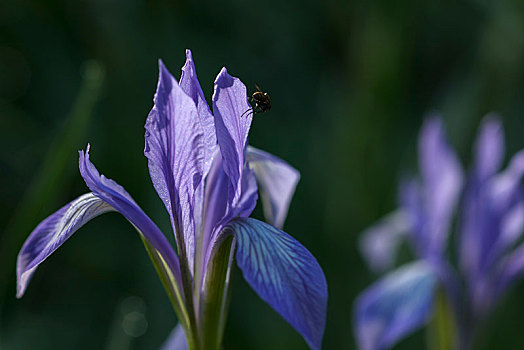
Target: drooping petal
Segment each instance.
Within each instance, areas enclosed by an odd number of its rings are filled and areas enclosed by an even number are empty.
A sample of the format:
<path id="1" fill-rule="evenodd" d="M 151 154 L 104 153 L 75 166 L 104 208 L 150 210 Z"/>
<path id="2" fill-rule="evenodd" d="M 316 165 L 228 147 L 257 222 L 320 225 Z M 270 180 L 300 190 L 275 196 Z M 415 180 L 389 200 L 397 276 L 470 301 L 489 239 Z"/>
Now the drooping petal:
<path id="1" fill-rule="evenodd" d="M 168 337 L 159 349 L 163 350 L 188 350 L 187 342 L 184 330 L 182 326 L 179 323 L 171 332 Z"/>
<path id="2" fill-rule="evenodd" d="M 265 217 L 268 222 L 274 226 L 280 229 L 282 228 L 287 214 L 291 199 L 295 191 L 296 186 L 300 178 L 300 173 L 283 160 L 268 153 L 250 146 L 247 147 L 246 158 L 250 166 L 255 173 L 262 201 Z"/>
<path id="3" fill-rule="evenodd" d="M 390 348 L 401 339 L 428 321 L 432 313 L 435 289 L 438 279 L 429 265 L 422 261 L 418 261 L 404 266 L 388 274 L 364 291 L 357 299 L 355 303 L 354 324 L 356 336 L 361 350 L 377 350 Z"/>
<path id="4" fill-rule="evenodd" d="M 213 108 L 217 138 L 223 160 L 224 173 L 228 176 L 230 185 L 229 196 L 228 202 L 233 206 L 238 202 L 241 192 L 242 172 L 245 165 L 244 153 L 252 118 L 251 114 L 244 114 L 250 107 L 247 101 L 246 86 L 237 78 L 230 76 L 224 67 L 215 79 L 215 90 L 213 96 Z"/>
<path id="5" fill-rule="evenodd" d="M 237 239 L 237 247 L 236 260 L 246 280 L 256 293 L 274 309 L 300 333 L 312 349 L 320 349 L 325 326 L 327 299 L 327 285 L 322 269 L 310 252 L 297 241 L 286 233 L 258 220 L 247 218 L 239 218 L 231 222 L 226 229 L 230 229 Z"/>
<path id="6" fill-rule="evenodd" d="M 24 293 L 32 276 L 39 265 L 66 241 L 75 232 L 86 223 L 97 216 L 115 209 L 92 193 L 88 193 L 79 197 L 66 205 L 40 223 L 33 231 L 25 242 L 18 256 L 17 263 L 17 297 L 20 298 Z"/>
<path id="7" fill-rule="evenodd" d="M 418 257 L 423 258 L 432 254 L 428 254 L 428 247 L 430 240 L 425 230 L 425 225 L 427 218 L 427 213 L 424 207 L 421 184 L 417 179 L 415 179 L 402 181 L 399 190 L 399 198 L 401 209 L 410 220 L 411 228 L 409 232 L 411 238 L 409 241 Z"/>
<path id="8" fill-rule="evenodd" d="M 451 219 L 462 188 L 463 178 L 463 172 L 459 162 L 454 152 L 447 142 L 446 137 L 441 120 L 435 116 L 425 121 L 419 139 L 419 162 L 424 191 L 424 201 L 426 213 L 426 221 L 423 234 L 428 238 L 428 254 L 441 254 L 447 241 Z"/>
<path id="9" fill-rule="evenodd" d="M 391 268 L 394 264 L 398 247 L 405 236 L 412 228 L 412 223 L 407 213 L 401 210 L 397 210 L 383 218 L 378 223 L 367 229 L 362 234 L 359 243 L 359 247 L 371 270 L 379 273 Z"/>
<path id="10" fill-rule="evenodd" d="M 80 172 L 87 185 L 94 194 L 119 212 L 136 227 L 143 237 L 156 251 L 159 255 L 159 257 L 167 266 L 172 274 L 178 286 L 182 285 L 178 258 L 165 236 L 149 217 L 144 213 L 122 186 L 100 174 L 91 162 L 89 158 L 89 144 L 86 151 L 80 151 L 79 164 Z"/>
<path id="11" fill-rule="evenodd" d="M 158 85 L 154 100 L 154 106 L 146 121 L 145 148 L 144 152 L 148 160 L 151 178 L 155 188 L 170 214 L 177 241 L 180 256 L 186 257 L 190 268 L 192 270 L 195 246 L 195 220 L 194 215 L 195 191 L 202 181 L 204 169 L 204 157 L 205 153 L 203 129 L 197 111 L 195 103 L 180 87 L 174 78 L 160 60 L 159 65 L 160 71 Z"/>

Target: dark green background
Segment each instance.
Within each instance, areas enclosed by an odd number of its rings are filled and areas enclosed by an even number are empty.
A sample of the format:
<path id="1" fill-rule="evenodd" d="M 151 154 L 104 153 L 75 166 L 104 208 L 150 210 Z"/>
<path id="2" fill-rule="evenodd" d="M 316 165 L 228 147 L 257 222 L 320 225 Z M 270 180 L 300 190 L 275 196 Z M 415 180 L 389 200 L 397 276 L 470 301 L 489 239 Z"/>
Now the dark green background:
<path id="1" fill-rule="evenodd" d="M 524 5 L 520 0 L 466 1 L 220 1 L 56 0 L 1 0 L 0 9 L 0 349 L 156 349 L 177 321 L 142 244 L 130 225 L 118 214 L 105 215 L 92 221 L 40 267 L 23 299 L 15 300 L 14 260 L 25 238 L 39 221 L 88 189 L 77 171 L 77 151 L 91 142 L 92 159 L 102 173 L 122 184 L 166 233 L 170 233 L 168 217 L 151 184 L 143 151 L 144 122 L 152 103 L 157 77 L 157 58 L 161 58 L 177 77 L 185 59 L 184 50 L 191 47 L 201 84 L 209 102 L 215 76 L 223 65 L 251 89 L 256 82 L 271 94 L 274 106 L 269 113 L 255 116 L 250 135 L 251 144 L 282 157 L 301 171 L 302 176 L 284 228 L 317 256 L 329 283 L 329 307 L 324 343 L 325 349 L 350 349 L 355 347 L 351 323 L 352 303 L 356 295 L 373 280 L 356 249 L 359 232 L 395 207 L 398 178 L 416 169 L 416 139 L 424 114 L 434 110 L 442 112 L 451 140 L 463 160 L 469 165 L 471 144 L 480 118 L 491 110 L 500 113 L 506 128 L 508 150 L 512 153 L 524 146 Z M 230 313 L 224 341 L 224 349 L 306 349 L 302 338 L 251 291 L 236 268 Z M 523 344 L 524 284 L 520 283 L 501 304 L 488 322 L 478 348 L 493 349 L 519 348 Z M 137 338 L 126 338 L 120 326 L 122 301 L 130 296 L 138 296 L 146 305 L 147 333 Z M 398 349 L 419 349 L 424 343 L 424 331 L 399 344 Z"/>

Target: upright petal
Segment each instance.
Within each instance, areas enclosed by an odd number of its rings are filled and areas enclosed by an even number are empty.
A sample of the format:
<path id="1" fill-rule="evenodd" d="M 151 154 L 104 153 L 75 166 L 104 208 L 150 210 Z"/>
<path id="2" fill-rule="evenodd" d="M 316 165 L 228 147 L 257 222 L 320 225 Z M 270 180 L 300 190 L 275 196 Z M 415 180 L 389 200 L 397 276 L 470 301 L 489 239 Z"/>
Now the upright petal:
<path id="1" fill-rule="evenodd" d="M 486 194 L 482 197 L 477 199 L 483 203 L 477 205 L 485 210 L 482 212 L 478 212 L 478 216 L 474 218 L 483 226 L 479 227 L 477 234 L 477 244 L 480 244 L 480 254 L 478 264 L 479 268 L 484 269 L 490 268 L 505 250 L 521 237 L 522 231 L 522 209 L 524 198 L 523 188 L 521 182 L 524 171 L 524 151 L 521 151 L 513 157 L 507 169 L 498 175 L 491 178 L 482 188 L 480 192 Z"/>
<path id="2" fill-rule="evenodd" d="M 115 209 L 92 193 L 88 193 L 79 197 L 66 205 L 40 223 L 33 231 L 25 242 L 18 256 L 17 263 L 17 297 L 20 298 L 24 293 L 32 276 L 40 264 L 63 244 L 75 232 L 86 223 L 97 216 Z"/>
<path id="3" fill-rule="evenodd" d="M 198 80 L 194 63 L 191 52 L 188 48 L 186 51 L 186 62 L 182 69 L 182 75 L 180 79 L 180 86 L 187 95 L 192 98 L 197 108 L 198 117 L 202 127 L 203 135 L 203 159 L 204 163 L 203 170 L 203 180 L 207 177 L 218 149 L 214 119 L 212 115 Z M 195 235 L 197 240 L 202 228 L 203 211 L 204 201 L 204 181 L 202 181 L 195 192 L 194 217 L 195 217 Z"/>
<path id="4" fill-rule="evenodd" d="M 202 246 L 206 247 L 217 225 L 222 222 L 228 210 L 228 194 L 230 186 L 228 177 L 224 171 L 222 157 L 220 155 L 214 159 L 205 187 L 204 217 L 203 226 Z"/>
<path id="5" fill-rule="evenodd" d="M 359 247 L 371 270 L 379 273 L 391 268 L 394 264 L 398 247 L 406 233 L 412 230 L 412 224 L 407 213 L 401 210 L 398 210 L 389 214 L 378 222 L 363 232 L 359 243 Z"/>
<path id="6" fill-rule="evenodd" d="M 246 158 L 250 167 L 254 170 L 262 200 L 265 217 L 268 222 L 274 226 L 280 229 L 282 228 L 287 214 L 291 199 L 295 191 L 296 186 L 300 178 L 300 173 L 283 160 L 261 150 L 248 146 L 246 154 Z"/>
<path id="7" fill-rule="evenodd" d="M 154 100 L 154 106 L 148 117 L 146 124 L 145 145 L 145 154 L 148 159 L 150 174 L 155 188 L 170 214 L 181 258 L 186 256 L 192 270 L 195 245 L 195 220 L 194 215 L 195 191 L 202 181 L 204 169 L 204 158 L 205 150 L 203 136 L 203 129 L 199 119 L 195 103 L 180 87 L 160 60 L 159 67 L 160 72 L 158 85 Z"/>
<path id="8" fill-rule="evenodd" d="M 312 349 L 320 349 L 325 326 L 327 299 L 327 285 L 322 269 L 310 252 L 291 236 L 263 222 L 249 218 L 240 218 L 233 221 L 227 226 L 225 230 L 231 230 L 237 239 L 238 246 L 236 255 L 237 263 L 243 273 L 245 279 L 261 298 L 265 301 L 301 334 Z"/>
<path id="9" fill-rule="evenodd" d="M 496 116 L 492 115 L 486 116 L 482 122 L 475 146 L 475 175 L 481 183 L 495 174 L 499 170 L 504 157 L 504 152 L 505 148 L 504 143 L 504 131 L 500 122 Z"/>
<path id="10" fill-rule="evenodd" d="M 488 227 L 483 227 L 481 245 L 481 253 L 478 264 L 479 276 L 473 281 L 483 286 L 482 295 L 476 297 L 480 303 L 484 303 L 485 299 L 495 299 L 524 272 L 524 245 L 520 245 L 512 251 L 507 253 L 522 236 L 524 225 L 524 194 L 521 182 L 524 171 L 524 151 L 520 151 L 512 159 L 507 169 L 491 179 L 487 186 L 490 195 L 486 200 L 489 210 L 485 216 L 490 215 L 492 224 Z"/>
<path id="11" fill-rule="evenodd" d="M 173 249 L 166 238 L 160 230 L 154 223 L 140 208 L 122 186 L 100 174 L 93 164 L 89 160 L 89 147 L 88 145 L 86 152 L 80 150 L 79 166 L 81 175 L 93 194 L 118 211 L 137 228 L 147 242 L 159 253 L 161 258 L 167 265 L 173 274 L 178 286 L 181 286 L 181 279 L 179 261 Z"/>
<path id="12" fill-rule="evenodd" d="M 454 209 L 459 197 L 463 181 L 463 172 L 456 156 L 447 141 L 441 120 L 435 116 L 425 121 L 419 140 L 419 163 L 423 182 L 425 207 L 427 218 L 424 228 L 424 234 L 428 240 L 428 253 L 440 254 L 445 246 Z"/>
<path id="13" fill-rule="evenodd" d="M 228 221 L 235 217 L 246 217 L 250 216 L 254 209 L 257 203 L 258 199 L 258 189 L 256 175 L 255 171 L 251 170 L 246 163 L 242 176 L 240 197 L 236 206 L 232 208 L 229 214 L 226 218 Z"/>
<path id="14" fill-rule="evenodd" d="M 390 273 L 364 291 L 355 301 L 354 326 L 360 350 L 377 350 L 390 348 L 401 339 L 428 321 L 432 313 L 434 294 L 438 279 L 431 267 L 421 260 L 404 266 Z"/>
<path id="15" fill-rule="evenodd" d="M 499 169 L 504 156 L 504 148 L 503 129 L 498 119 L 493 116 L 487 116 L 482 122 L 474 149 L 475 161 L 472 173 L 468 180 L 464 198 L 464 208 L 462 213 L 460 243 L 460 261 L 462 268 L 471 277 L 477 273 L 482 260 L 483 250 L 493 243 L 491 239 L 497 230 L 497 219 L 493 217 L 493 213 L 490 209 L 491 204 L 490 193 L 488 181 L 494 176 Z"/>
<path id="16" fill-rule="evenodd" d="M 524 174 L 524 150 L 521 150 L 513 156 L 507 169 L 495 177 L 492 181 L 490 190 L 493 202 L 494 210 L 500 213 L 506 211 L 515 201 L 517 195 L 517 198 L 521 190 L 521 181 Z"/>
<path id="17" fill-rule="evenodd" d="M 210 169 L 215 152 L 217 149 L 217 140 L 214 122 L 214 118 L 205 99 L 203 92 L 198 80 L 194 63 L 191 52 L 188 48 L 186 51 L 186 62 L 182 69 L 182 75 L 180 79 L 180 87 L 188 96 L 192 98 L 197 108 L 198 117 L 202 126 L 204 137 L 203 144 L 204 142 L 204 167 L 203 176 L 206 177 Z"/>
<path id="18" fill-rule="evenodd" d="M 229 191 L 229 203 L 236 206 L 241 194 L 242 173 L 245 165 L 244 152 L 252 119 L 252 115 L 243 115 L 250 107 L 247 101 L 246 86 L 237 78 L 230 76 L 224 67 L 215 80 L 215 89 L 213 97 L 213 108 L 217 138 L 223 160 L 224 173 L 228 176 L 231 187 Z"/>
<path id="19" fill-rule="evenodd" d="M 239 199 L 234 205 L 230 202 L 228 194 L 231 187 L 228 176 L 225 173 L 223 166 L 223 158 L 215 159 L 207 181 L 204 210 L 205 215 L 204 220 L 203 242 L 207 243 L 213 240 L 227 223 L 235 217 L 246 217 L 250 215 L 255 208 L 258 198 L 257 185 L 254 171 L 246 165 L 242 173 L 241 184 L 239 191 Z M 205 248 L 208 245 L 204 244 Z"/>

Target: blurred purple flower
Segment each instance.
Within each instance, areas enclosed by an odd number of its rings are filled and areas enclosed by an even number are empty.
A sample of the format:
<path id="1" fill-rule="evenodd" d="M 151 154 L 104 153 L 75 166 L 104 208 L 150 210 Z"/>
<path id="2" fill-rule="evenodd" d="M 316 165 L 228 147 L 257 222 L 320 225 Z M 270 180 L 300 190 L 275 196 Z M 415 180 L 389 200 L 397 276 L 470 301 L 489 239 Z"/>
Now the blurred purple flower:
<path id="1" fill-rule="evenodd" d="M 80 172 L 91 192 L 77 198 L 43 221 L 29 236 L 18 256 L 18 297 L 22 296 L 36 268 L 78 229 L 92 218 L 109 211 L 118 211 L 138 230 L 173 304 L 180 323 L 166 343 L 168 348 L 218 349 L 221 344 L 228 302 L 229 278 L 233 255 L 236 250 L 236 260 L 246 280 L 255 291 L 302 335 L 311 348 L 320 349 L 324 330 L 327 298 L 327 285 L 321 268 L 309 251 L 293 238 L 281 230 L 294 189 L 299 179 L 299 173 L 282 160 L 246 144 L 252 116 L 240 117 L 249 107 L 245 86 L 240 80 L 229 75 L 224 67 L 216 78 L 212 114 L 207 104 L 197 78 L 189 49 L 179 84 L 160 61 L 159 79 L 153 107 L 146 121 L 145 150 L 152 182 L 170 217 L 176 240 L 178 256 L 163 234 L 120 185 L 100 174 L 89 159 L 89 149 L 80 152 Z M 273 226 L 248 217 L 258 201 L 257 191 L 261 192 L 266 217 Z"/>
<path id="2" fill-rule="evenodd" d="M 391 272 L 363 292 L 355 303 L 355 330 L 360 348 L 368 350 L 389 348 L 402 338 L 421 326 L 431 318 L 434 295 L 437 286 L 441 286 L 446 293 L 453 309 L 458 333 L 457 345 L 461 348 L 470 348 L 479 320 L 485 317 L 508 287 L 524 272 L 524 244 L 517 243 L 524 229 L 524 200 L 521 179 L 524 172 L 524 150 L 516 154 L 505 171 L 498 173 L 504 156 L 504 142 L 502 126 L 495 116 L 487 116 L 482 123 L 474 150 L 475 159 L 471 173 L 463 187 L 463 172 L 455 154 L 447 142 L 441 121 L 438 117 L 427 118 L 419 138 L 419 164 L 421 171 L 421 180 L 415 179 L 402 183 L 400 193 L 401 208 L 364 232 L 361 241 L 361 249 L 371 268 L 379 273 L 394 266 L 396 250 L 402 240 L 406 238 L 419 260 Z M 448 237 L 457 202 L 462 198 L 458 214 L 459 229 L 457 233 L 459 270 L 452 269 L 445 252 Z M 402 273 L 402 279 L 394 278 Z"/>

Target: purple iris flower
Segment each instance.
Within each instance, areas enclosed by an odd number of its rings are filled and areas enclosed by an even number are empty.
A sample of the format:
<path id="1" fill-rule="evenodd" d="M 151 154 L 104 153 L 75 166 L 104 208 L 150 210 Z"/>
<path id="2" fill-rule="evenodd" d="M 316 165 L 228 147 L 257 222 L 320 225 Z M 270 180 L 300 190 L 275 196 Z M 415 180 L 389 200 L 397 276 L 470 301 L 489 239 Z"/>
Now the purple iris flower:
<path id="1" fill-rule="evenodd" d="M 249 285 L 265 301 L 299 332 L 312 349 L 320 349 L 325 325 L 327 297 L 327 285 L 322 269 L 310 252 L 291 236 L 281 230 L 300 173 L 282 160 L 246 144 L 253 115 L 242 116 L 249 107 L 245 85 L 223 68 L 214 82 L 213 112 L 209 109 L 198 81 L 191 53 L 188 49 L 180 81 L 176 81 L 163 64 L 159 63 L 159 79 L 153 107 L 146 121 L 145 150 L 152 182 L 170 217 L 175 237 L 177 254 L 164 235 L 120 185 L 100 174 L 90 160 L 89 149 L 80 152 L 80 172 L 91 192 L 77 198 L 41 222 L 30 235 L 19 253 L 17 266 L 18 286 L 17 296 L 21 297 L 37 267 L 83 225 L 96 216 L 111 211 L 118 211 L 136 228 L 154 264 L 178 316 L 179 323 L 166 343 L 166 348 L 219 349 L 222 341 L 228 304 L 230 270 L 235 259 Z M 268 224 L 249 217 L 258 200 L 259 191 Z"/>
<path id="2" fill-rule="evenodd" d="M 355 302 L 354 325 L 359 348 L 367 350 L 390 348 L 402 338 L 425 324 L 433 316 L 433 305 L 437 288 L 442 288 L 450 304 L 457 332 L 456 347 L 463 349 L 471 348 L 481 320 L 486 317 L 503 294 L 524 273 L 524 243 L 519 243 L 524 229 L 524 193 L 521 181 L 524 171 L 524 151 L 520 151 L 511 159 L 507 168 L 500 172 L 504 154 L 503 128 L 496 116 L 487 116 L 482 122 L 474 149 L 474 164 L 467 179 L 464 175 L 457 157 L 447 141 L 441 120 L 437 117 L 428 118 L 424 123 L 419 139 L 419 162 L 421 177 L 402 183 L 400 193 L 400 208 L 364 232 L 360 243 L 363 253 L 371 268 L 378 273 L 387 270 L 394 266 L 397 249 L 403 239 L 407 240 L 418 260 L 404 265 L 389 273 L 362 293 Z M 453 268 L 446 250 L 454 216 L 456 220 L 457 259 L 459 267 Z"/>

